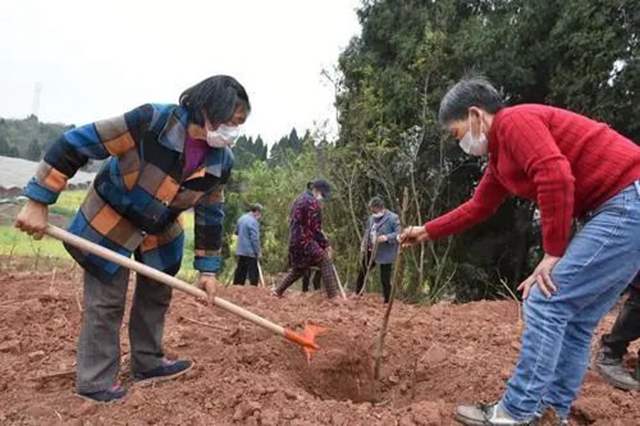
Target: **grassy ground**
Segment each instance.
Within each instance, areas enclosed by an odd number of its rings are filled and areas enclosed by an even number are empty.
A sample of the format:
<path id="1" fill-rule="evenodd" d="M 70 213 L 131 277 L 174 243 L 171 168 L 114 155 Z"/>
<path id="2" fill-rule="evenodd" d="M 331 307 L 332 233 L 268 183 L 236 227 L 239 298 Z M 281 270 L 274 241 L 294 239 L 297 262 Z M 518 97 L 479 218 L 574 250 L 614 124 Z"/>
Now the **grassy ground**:
<path id="1" fill-rule="evenodd" d="M 0 225 L 0 256 L 30 257 L 48 259 L 72 260 L 61 243 L 50 238 L 46 238 L 40 241 L 35 241 L 9 224 L 11 220 L 5 220 L 6 225 Z M 64 191 L 60 196 L 57 203 L 50 207 L 50 213 L 61 216 L 67 222 L 72 219 L 86 195 L 86 191 Z M 192 213 L 187 213 L 184 218 L 185 230 L 185 250 L 182 268 L 179 275 L 185 280 L 190 281 L 194 279 L 193 260 L 194 256 L 193 245 L 193 233 L 194 219 Z"/>

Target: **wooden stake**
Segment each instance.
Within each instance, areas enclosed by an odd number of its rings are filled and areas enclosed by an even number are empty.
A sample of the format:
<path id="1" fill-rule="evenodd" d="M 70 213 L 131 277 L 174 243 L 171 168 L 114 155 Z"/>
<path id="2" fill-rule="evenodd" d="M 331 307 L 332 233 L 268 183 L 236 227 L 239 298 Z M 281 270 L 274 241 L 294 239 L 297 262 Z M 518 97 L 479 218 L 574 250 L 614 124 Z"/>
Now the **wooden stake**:
<path id="1" fill-rule="evenodd" d="M 374 371 L 374 379 L 378 380 L 380 376 L 380 372 L 385 339 L 387 332 L 390 315 L 393 305 L 397 288 L 402 284 L 404 271 L 404 259 L 402 246 L 400 244 L 398 250 L 398 255 L 391 286 L 390 297 L 384 316 L 376 348 Z M 408 187 L 404 188 L 401 216 L 401 226 L 406 223 L 406 213 L 408 208 L 409 198 Z"/>

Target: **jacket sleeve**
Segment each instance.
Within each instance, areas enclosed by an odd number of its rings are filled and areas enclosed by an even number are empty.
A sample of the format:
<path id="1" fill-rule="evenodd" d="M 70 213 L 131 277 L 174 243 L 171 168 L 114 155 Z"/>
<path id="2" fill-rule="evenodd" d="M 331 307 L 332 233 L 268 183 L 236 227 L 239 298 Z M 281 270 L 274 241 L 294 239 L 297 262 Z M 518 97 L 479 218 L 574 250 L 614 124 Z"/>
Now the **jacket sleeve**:
<path id="1" fill-rule="evenodd" d="M 320 204 L 316 201 L 310 203 L 308 215 L 309 226 L 312 232 L 315 241 L 324 249 L 325 249 L 330 245 L 326 237 L 322 231 L 322 212 Z"/>
<path id="2" fill-rule="evenodd" d="M 120 116 L 75 128 L 64 133 L 49 149 L 37 169 L 36 174 L 30 181 L 23 192 L 26 197 L 45 204 L 52 204 L 56 202 L 60 192 L 65 188 L 69 179 L 90 159 L 101 160 L 111 156 L 117 156 L 136 148 L 141 134 L 148 126 L 153 115 L 153 107 L 148 104 L 137 108 Z"/>
<path id="3" fill-rule="evenodd" d="M 255 255 L 259 257 L 260 253 L 260 226 L 257 220 L 248 228 L 249 232 L 249 237 L 252 248 Z"/>
<path id="4" fill-rule="evenodd" d="M 575 180 L 568 159 L 562 154 L 545 123 L 538 116 L 521 112 L 505 117 L 504 121 L 499 130 L 501 139 L 510 141 L 506 151 L 512 158 L 515 163 L 521 166 L 536 188 L 537 203 L 540 210 L 543 239 L 543 246 L 545 253 L 559 257 L 563 255 L 569 243 L 571 232 L 571 225 L 574 206 L 574 184 Z"/>
<path id="5" fill-rule="evenodd" d="M 388 239 L 387 243 L 391 245 L 397 245 L 397 241 L 398 233 L 400 232 L 401 226 L 399 217 L 393 213 L 393 217 L 391 218 L 390 227 L 391 232 L 387 234 L 386 233 L 387 240 Z"/>
<path id="6" fill-rule="evenodd" d="M 203 272 L 208 272 L 217 273 L 220 269 L 222 265 L 222 259 L 221 254 L 222 242 L 223 224 L 225 216 L 224 207 L 224 191 L 232 170 L 234 160 L 233 155 L 228 149 L 223 161 L 223 170 L 220 185 L 204 197 L 194 208 L 195 216 L 195 225 L 194 229 L 195 237 L 195 248 L 194 269 Z"/>
<path id="7" fill-rule="evenodd" d="M 429 235 L 432 240 L 459 233 L 472 227 L 486 220 L 493 214 L 504 201 L 509 192 L 500 184 L 494 176 L 490 168 L 488 168 L 477 187 L 472 199 L 463 204 L 450 212 L 426 223 L 425 226 Z"/>
<path id="8" fill-rule="evenodd" d="M 194 268 L 201 272 L 210 272 L 215 273 L 219 271 L 222 263 L 221 254 L 223 223 L 225 215 L 223 207 L 224 201 L 224 185 L 221 185 L 209 194 L 194 208 L 195 216 L 195 251 Z"/>

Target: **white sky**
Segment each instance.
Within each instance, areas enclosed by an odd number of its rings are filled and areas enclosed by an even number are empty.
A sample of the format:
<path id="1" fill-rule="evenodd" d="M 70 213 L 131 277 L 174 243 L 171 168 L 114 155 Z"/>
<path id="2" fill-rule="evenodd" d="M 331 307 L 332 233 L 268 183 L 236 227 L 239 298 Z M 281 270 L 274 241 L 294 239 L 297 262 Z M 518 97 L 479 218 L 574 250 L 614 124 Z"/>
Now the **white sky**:
<path id="1" fill-rule="evenodd" d="M 41 81 L 42 87 L 38 115 L 41 121 L 81 124 L 116 115 L 147 102 L 175 103 L 182 90 L 210 75 L 226 73 L 237 78 L 249 92 L 253 111 L 245 127 L 246 135 L 261 134 L 268 144 L 288 133 L 294 125 L 300 133 L 328 119 L 332 133 L 336 131 L 333 88 L 320 74 L 323 68 L 329 69 L 337 63 L 339 53 L 360 30 L 355 11 L 361 0 L 179 0 L 0 0 L 0 118 L 23 118 L 32 113 L 35 83 Z"/>

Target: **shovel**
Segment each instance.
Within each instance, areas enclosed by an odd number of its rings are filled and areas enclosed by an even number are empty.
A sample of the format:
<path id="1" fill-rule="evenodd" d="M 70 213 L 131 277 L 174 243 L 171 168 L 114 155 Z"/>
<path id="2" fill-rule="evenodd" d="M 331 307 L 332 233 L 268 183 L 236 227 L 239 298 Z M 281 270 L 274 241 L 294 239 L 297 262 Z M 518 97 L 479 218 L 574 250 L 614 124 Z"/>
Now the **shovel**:
<path id="1" fill-rule="evenodd" d="M 257 268 L 259 273 L 260 285 L 262 287 L 266 287 L 265 281 L 260 262 L 261 261 L 257 260 Z"/>
<path id="2" fill-rule="evenodd" d="M 108 249 L 49 224 L 44 232 L 48 235 L 83 251 L 88 252 L 166 285 L 186 293 L 199 299 L 208 300 L 207 293 L 181 280 Z M 219 297 L 214 297 L 211 302 L 217 307 L 251 322 L 302 347 L 306 354 L 309 363 L 312 353 L 320 347 L 314 341 L 316 335 L 327 330 L 321 327 L 310 325 L 305 326 L 303 333 L 299 334 L 290 329 L 285 328 L 255 314 Z"/>

